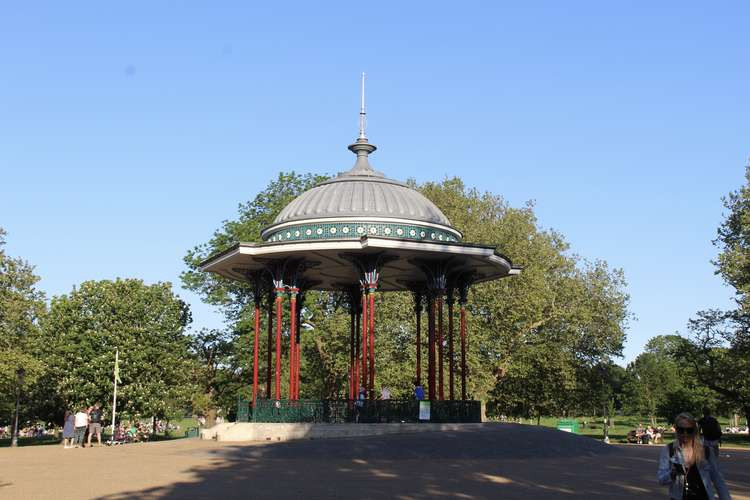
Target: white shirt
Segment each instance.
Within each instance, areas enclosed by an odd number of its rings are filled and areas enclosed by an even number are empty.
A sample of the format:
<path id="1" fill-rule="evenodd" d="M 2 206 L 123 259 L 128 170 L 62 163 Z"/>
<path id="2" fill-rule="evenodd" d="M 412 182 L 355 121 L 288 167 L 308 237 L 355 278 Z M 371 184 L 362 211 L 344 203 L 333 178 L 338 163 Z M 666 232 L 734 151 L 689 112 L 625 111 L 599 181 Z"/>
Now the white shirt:
<path id="1" fill-rule="evenodd" d="M 87 413 L 83 412 L 79 412 L 75 414 L 75 424 L 74 422 L 75 427 L 84 427 L 88 425 L 88 422 L 89 418 Z"/>

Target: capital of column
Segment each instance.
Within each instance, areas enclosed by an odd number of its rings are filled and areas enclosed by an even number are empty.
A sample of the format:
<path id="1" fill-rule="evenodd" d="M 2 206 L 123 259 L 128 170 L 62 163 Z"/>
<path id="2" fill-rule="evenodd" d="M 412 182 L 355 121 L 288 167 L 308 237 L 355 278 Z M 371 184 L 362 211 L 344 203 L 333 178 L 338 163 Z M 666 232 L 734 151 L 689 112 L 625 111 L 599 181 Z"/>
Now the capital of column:
<path id="1" fill-rule="evenodd" d="M 288 290 L 289 295 L 291 300 L 295 300 L 295 302 L 300 291 L 300 289 L 296 287 L 289 287 Z"/>

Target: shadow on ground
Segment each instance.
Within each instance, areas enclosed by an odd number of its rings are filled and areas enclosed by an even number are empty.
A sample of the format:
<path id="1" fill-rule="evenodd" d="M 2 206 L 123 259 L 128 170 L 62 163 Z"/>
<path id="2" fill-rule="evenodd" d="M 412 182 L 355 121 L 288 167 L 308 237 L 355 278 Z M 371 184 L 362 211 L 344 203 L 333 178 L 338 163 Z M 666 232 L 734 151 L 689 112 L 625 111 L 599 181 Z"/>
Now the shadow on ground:
<path id="1" fill-rule="evenodd" d="M 405 434 L 360 438 L 296 441 L 258 445 L 219 445 L 215 447 L 185 451 L 194 454 L 202 454 L 206 464 L 190 469 L 194 480 L 102 497 L 109 499 L 136 498 L 410 498 L 432 498 L 440 496 L 458 498 L 663 498 L 667 492 L 655 483 L 656 462 L 660 448 L 611 447 L 592 439 L 545 428 L 508 424 L 487 425 L 482 430 Z"/>

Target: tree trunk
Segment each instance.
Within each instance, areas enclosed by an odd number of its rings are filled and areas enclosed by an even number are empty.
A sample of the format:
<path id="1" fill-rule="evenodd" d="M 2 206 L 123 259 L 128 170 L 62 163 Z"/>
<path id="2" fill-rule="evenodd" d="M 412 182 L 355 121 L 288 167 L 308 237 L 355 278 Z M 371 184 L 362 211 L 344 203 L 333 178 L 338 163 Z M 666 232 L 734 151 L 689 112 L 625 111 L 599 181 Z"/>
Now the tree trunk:
<path id="1" fill-rule="evenodd" d="M 156 431 L 157 431 L 156 427 L 156 423 L 157 419 L 156 416 L 153 416 L 152 419 L 152 426 L 151 439 L 154 439 L 155 441 L 156 435 Z"/>
<path id="2" fill-rule="evenodd" d="M 206 412 L 205 418 L 206 416 L 206 428 L 209 428 L 213 427 L 216 423 L 216 419 L 217 413 L 216 409 L 211 409 Z"/>
<path id="3" fill-rule="evenodd" d="M 541 413 L 539 412 L 537 412 L 537 424 L 535 425 L 539 426 L 540 425 Z"/>
<path id="4" fill-rule="evenodd" d="M 750 427 L 750 405 L 746 405 L 748 406 L 744 406 L 743 409 L 745 414 L 746 422 L 746 426 Z"/>

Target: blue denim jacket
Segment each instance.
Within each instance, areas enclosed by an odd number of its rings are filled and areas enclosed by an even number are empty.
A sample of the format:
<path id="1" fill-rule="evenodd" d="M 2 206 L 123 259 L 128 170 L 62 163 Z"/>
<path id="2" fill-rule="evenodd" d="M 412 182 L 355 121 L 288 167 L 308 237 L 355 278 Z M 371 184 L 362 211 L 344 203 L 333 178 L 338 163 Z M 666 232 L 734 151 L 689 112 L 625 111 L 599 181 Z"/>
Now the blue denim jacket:
<path id="1" fill-rule="evenodd" d="M 717 494 L 720 500 L 731 500 L 731 496 L 719 468 L 712 450 L 708 449 L 706 459 L 698 466 L 698 470 L 706 490 L 709 499 L 715 499 Z M 682 500 L 683 496 L 684 480 L 684 475 L 678 475 L 673 481 L 670 475 L 671 466 L 669 452 L 669 445 L 665 445 L 661 451 L 657 475 L 658 483 L 669 486 L 670 499 Z M 681 450 L 675 443 L 674 448 L 674 457 L 678 463 L 684 464 L 684 458 Z"/>

